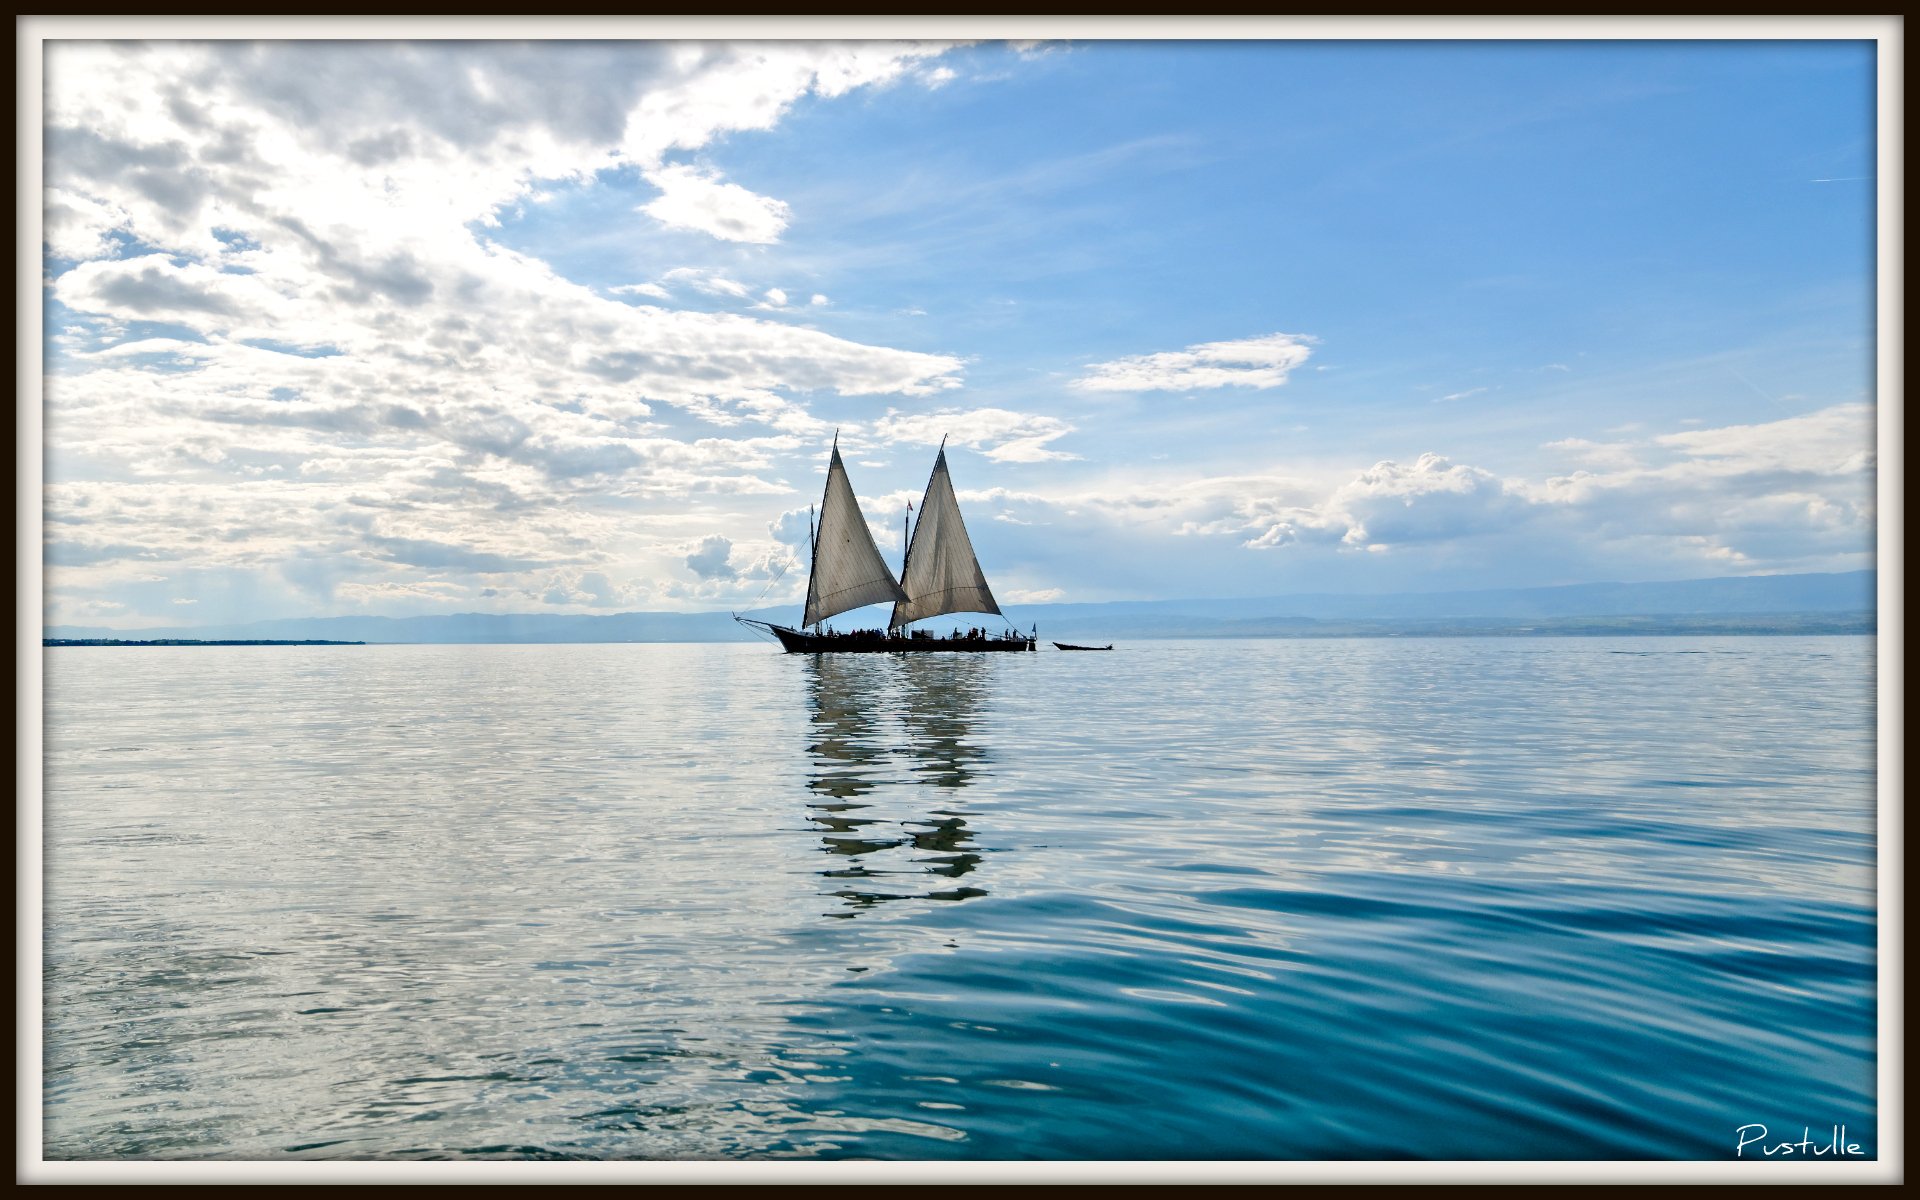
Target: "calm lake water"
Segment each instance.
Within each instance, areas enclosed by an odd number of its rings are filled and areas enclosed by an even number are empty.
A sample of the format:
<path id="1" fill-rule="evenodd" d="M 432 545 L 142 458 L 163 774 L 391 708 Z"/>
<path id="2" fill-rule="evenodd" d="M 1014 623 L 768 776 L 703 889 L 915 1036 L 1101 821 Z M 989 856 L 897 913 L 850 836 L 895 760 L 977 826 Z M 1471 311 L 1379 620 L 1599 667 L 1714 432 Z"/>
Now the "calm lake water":
<path id="1" fill-rule="evenodd" d="M 1108 654 L 798 657 L 758 644 L 46 650 L 44 1149 L 47 1158 L 1731 1158 L 1739 1125 L 1825 1140 L 1832 1124 L 1875 1155 L 1874 640 L 1830 638 L 1135 642 Z"/>

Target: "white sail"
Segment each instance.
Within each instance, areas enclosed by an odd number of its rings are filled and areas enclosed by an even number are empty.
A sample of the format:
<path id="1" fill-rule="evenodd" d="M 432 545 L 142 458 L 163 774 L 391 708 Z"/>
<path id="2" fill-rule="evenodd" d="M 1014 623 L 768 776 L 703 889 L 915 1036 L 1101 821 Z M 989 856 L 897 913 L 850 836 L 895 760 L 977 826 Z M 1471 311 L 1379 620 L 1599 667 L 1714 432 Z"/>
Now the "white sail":
<path id="1" fill-rule="evenodd" d="M 978 612 L 1001 614 L 988 586 L 963 523 L 942 448 L 937 458 L 912 536 L 901 581 L 907 597 L 894 608 L 891 624 L 895 629 L 913 621 L 953 612 Z"/>
<path id="2" fill-rule="evenodd" d="M 803 625 L 809 625 L 845 611 L 887 601 L 901 602 L 907 599 L 880 554 L 854 496 L 836 443 L 832 454 L 815 546 Z"/>

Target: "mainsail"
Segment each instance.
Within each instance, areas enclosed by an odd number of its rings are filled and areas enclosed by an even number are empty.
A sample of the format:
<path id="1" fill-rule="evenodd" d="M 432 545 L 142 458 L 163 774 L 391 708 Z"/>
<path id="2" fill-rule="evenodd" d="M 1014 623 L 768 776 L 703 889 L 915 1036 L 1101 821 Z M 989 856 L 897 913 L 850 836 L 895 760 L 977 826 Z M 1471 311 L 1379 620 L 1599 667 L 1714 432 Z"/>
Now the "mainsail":
<path id="1" fill-rule="evenodd" d="M 1001 613 L 986 582 L 961 517 L 943 449 L 938 454 L 908 550 L 901 582 L 905 595 L 895 606 L 890 624 L 895 629 L 917 620 L 953 612 Z"/>
<path id="2" fill-rule="evenodd" d="M 845 611 L 891 600 L 899 604 L 907 599 L 880 554 L 851 489 L 836 441 L 832 454 L 817 535 L 803 624 L 810 625 Z"/>

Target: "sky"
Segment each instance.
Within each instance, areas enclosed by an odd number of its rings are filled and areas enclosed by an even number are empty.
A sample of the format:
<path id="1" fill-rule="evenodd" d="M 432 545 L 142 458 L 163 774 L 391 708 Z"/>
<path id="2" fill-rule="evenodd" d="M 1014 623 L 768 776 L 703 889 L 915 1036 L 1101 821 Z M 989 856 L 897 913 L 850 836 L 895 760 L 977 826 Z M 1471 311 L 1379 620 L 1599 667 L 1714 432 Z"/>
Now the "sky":
<path id="1" fill-rule="evenodd" d="M 1874 566 L 1875 48 L 1868 42 L 311 42 L 61 42 L 44 52 L 45 622 L 146 628 L 315 615 L 745 609 L 804 595 L 807 527 L 835 437 L 882 551 L 897 565 L 906 503 L 918 500 L 943 437 L 969 532 L 1001 603 L 1434 591 L 1857 569 Z"/>

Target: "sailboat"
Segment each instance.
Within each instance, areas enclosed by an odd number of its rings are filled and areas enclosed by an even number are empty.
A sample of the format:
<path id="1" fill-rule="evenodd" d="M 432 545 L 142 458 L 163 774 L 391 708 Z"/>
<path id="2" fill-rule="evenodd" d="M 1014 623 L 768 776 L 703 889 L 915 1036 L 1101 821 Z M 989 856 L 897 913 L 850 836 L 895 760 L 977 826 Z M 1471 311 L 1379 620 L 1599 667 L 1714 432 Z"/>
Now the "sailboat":
<path id="1" fill-rule="evenodd" d="M 801 629 L 735 616 L 736 621 L 770 630 L 788 652 L 968 652 L 1035 651 L 1037 631 L 1024 635 L 1013 630 L 937 636 L 909 628 L 913 622 L 952 613 L 1001 613 L 980 567 L 960 512 L 941 443 L 916 522 L 912 523 L 900 578 L 896 580 L 881 556 L 849 482 L 835 436 L 817 528 L 810 517 L 811 568 Z M 819 623 L 842 612 L 892 600 L 893 609 L 886 629 L 840 633 L 823 630 Z"/>

